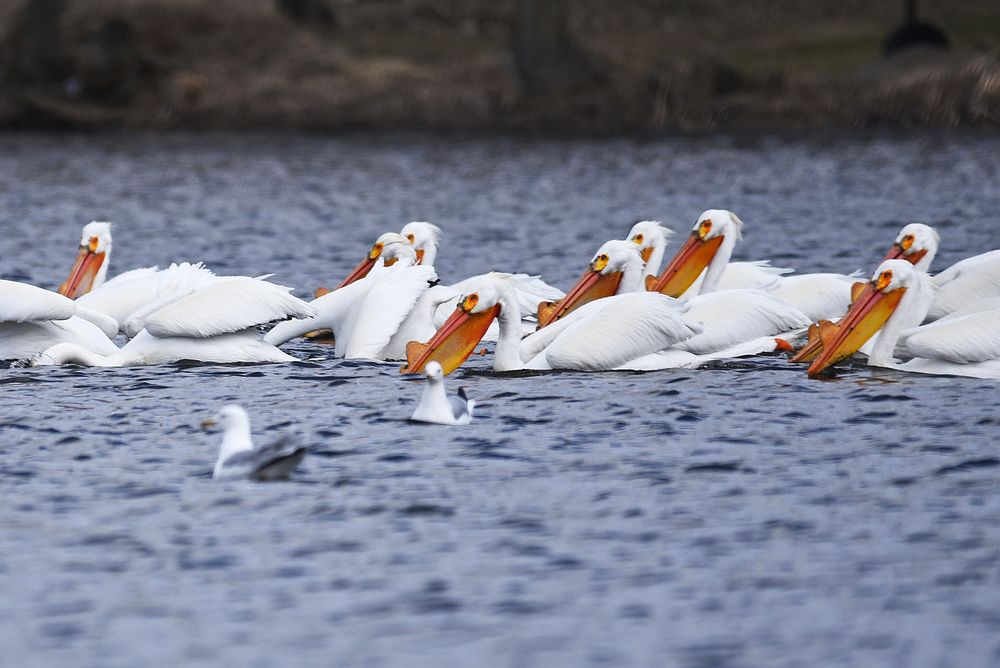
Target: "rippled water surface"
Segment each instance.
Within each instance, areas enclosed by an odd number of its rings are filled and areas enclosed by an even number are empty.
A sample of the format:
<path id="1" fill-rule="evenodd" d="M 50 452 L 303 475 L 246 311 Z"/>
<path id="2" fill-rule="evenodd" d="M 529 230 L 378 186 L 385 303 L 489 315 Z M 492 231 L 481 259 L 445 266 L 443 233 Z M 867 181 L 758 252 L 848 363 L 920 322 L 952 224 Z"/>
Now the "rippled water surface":
<path id="1" fill-rule="evenodd" d="M 451 665 L 750 666 L 879 665 L 987 666 L 1000 664 L 1000 462 L 996 384 L 976 380 L 913 376 L 852 366 L 830 381 L 811 381 L 781 357 L 763 357 L 696 371 L 497 376 L 481 356 L 451 379 L 482 401 L 481 416 L 467 429 L 406 423 L 421 385 L 398 378 L 397 366 L 335 361 L 329 348 L 298 342 L 287 349 L 306 361 L 282 366 L 181 365 L 133 369 L 0 368 L 0 665 Z M 174 260 L 204 260 L 219 273 L 275 274 L 302 294 L 343 277 L 378 234 L 416 218 L 434 221 L 446 230 L 437 270 L 446 282 L 491 269 L 530 271 L 566 289 L 602 241 L 624 235 L 635 218 L 658 216 L 684 232 L 703 208 L 732 208 L 747 222 L 737 256 L 810 270 L 871 271 L 904 222 L 929 221 L 943 234 L 937 268 L 1000 244 L 1000 137 L 994 135 L 870 136 L 827 135 L 801 138 L 543 141 L 398 135 L 334 137 L 283 135 L 138 136 L 0 135 L 0 276 L 55 288 L 67 275 L 82 224 L 94 218 L 115 221 L 113 271 Z M 235 401 L 247 406 L 262 441 L 300 424 L 315 449 L 288 483 L 213 482 L 209 476 L 220 438 L 196 426 L 218 406 Z"/>

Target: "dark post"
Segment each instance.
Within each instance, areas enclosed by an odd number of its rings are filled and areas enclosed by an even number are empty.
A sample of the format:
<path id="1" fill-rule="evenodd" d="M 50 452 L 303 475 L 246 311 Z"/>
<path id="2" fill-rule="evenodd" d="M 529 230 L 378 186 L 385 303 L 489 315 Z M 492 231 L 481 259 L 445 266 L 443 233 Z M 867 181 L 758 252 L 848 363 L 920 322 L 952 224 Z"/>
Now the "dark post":
<path id="1" fill-rule="evenodd" d="M 532 94 L 568 89 L 594 79 L 594 73 L 586 58 L 573 44 L 568 25 L 570 3 L 566 0 L 518 0 L 517 4 L 511 45 L 518 76 L 526 92 Z"/>

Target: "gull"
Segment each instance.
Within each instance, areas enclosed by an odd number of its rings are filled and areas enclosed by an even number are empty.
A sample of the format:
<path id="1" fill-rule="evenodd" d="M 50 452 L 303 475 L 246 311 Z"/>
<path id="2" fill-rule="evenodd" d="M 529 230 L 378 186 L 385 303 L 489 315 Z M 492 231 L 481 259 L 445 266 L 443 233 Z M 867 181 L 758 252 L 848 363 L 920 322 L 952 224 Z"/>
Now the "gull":
<path id="1" fill-rule="evenodd" d="M 466 425 L 470 423 L 473 416 L 473 411 L 476 401 L 468 398 L 463 388 L 459 388 L 457 396 L 447 396 L 444 386 L 444 375 L 442 366 L 437 361 L 430 361 L 425 365 L 426 382 L 421 399 L 411 418 L 415 421 L 447 425 Z"/>
<path id="2" fill-rule="evenodd" d="M 252 441 L 248 413 L 239 405 L 227 405 L 221 409 L 217 415 L 202 422 L 202 428 L 209 428 L 219 424 L 223 429 L 223 439 L 213 473 L 213 479 L 231 479 L 246 478 L 260 480 L 271 480 L 286 479 L 302 460 L 307 451 L 305 446 L 291 444 L 289 435 L 284 436 L 274 443 L 261 447 L 255 447 Z"/>

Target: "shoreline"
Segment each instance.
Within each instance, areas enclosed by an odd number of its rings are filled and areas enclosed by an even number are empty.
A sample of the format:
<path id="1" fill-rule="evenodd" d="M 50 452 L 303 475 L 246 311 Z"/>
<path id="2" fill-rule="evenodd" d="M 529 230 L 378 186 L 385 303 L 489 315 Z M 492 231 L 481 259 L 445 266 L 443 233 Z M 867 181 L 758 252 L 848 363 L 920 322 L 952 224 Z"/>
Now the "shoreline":
<path id="1" fill-rule="evenodd" d="M 759 9 L 706 0 L 705 7 L 661 10 L 638 6 L 612 11 L 595 0 L 574 2 L 556 42 L 565 53 L 560 57 L 525 55 L 511 42 L 519 27 L 514 0 L 464 0 L 444 16 L 432 0 L 403 3 L 335 3 L 337 25 L 322 27 L 282 17 L 270 0 L 191 0 L 182 6 L 159 0 L 33 0 L 68 7 L 58 21 L 47 15 L 31 19 L 15 5 L 0 11 L 0 113 L 0 128 L 189 130 L 256 129 L 344 132 L 364 130 L 500 133 L 524 136 L 670 136 L 722 131 L 884 127 L 917 128 L 1000 127 L 1000 20 L 990 20 L 972 0 L 956 0 L 939 19 L 955 37 L 950 50 L 918 48 L 883 58 L 879 41 L 896 20 L 886 7 L 854 8 L 848 21 L 839 3 L 826 2 L 761 18 Z M 757 21 L 758 31 L 744 29 L 740 21 Z"/>

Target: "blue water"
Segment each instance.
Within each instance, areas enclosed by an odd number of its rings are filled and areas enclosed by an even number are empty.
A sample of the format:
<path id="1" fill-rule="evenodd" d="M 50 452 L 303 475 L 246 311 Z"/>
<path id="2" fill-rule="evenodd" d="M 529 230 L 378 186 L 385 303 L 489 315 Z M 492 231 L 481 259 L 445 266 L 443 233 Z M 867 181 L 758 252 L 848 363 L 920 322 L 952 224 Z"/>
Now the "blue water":
<path id="1" fill-rule="evenodd" d="M 298 341 L 286 349 L 306 361 L 280 366 L 180 365 L 132 369 L 0 368 L 0 665 L 200 665 L 987 666 L 1000 664 L 1000 463 L 996 385 L 985 381 L 919 376 L 849 366 L 831 380 L 815 381 L 777 355 L 703 368 L 653 373 L 495 375 L 487 354 L 448 379 L 481 401 L 481 415 L 467 429 L 408 424 L 420 387 L 387 365 L 335 361 L 329 348 Z M 0 135 L 0 276 L 54 288 L 67 276 L 82 225 L 95 218 L 115 221 L 113 272 L 176 260 L 203 260 L 219 273 L 271 273 L 303 295 L 343 278 L 378 234 L 414 219 L 431 219 L 446 230 L 437 270 L 446 282 L 492 269 L 528 271 L 566 289 L 603 240 L 623 236 L 636 218 L 657 217 L 684 233 L 705 208 L 733 208 L 747 224 L 736 256 L 814 271 L 871 271 L 905 222 L 929 222 L 943 235 L 936 268 L 1000 245 L 1000 134 L 825 134 L 794 137 L 711 137 L 662 140 L 540 140 L 407 135 Z M 261 442 L 295 427 L 307 432 L 313 451 L 290 483 L 212 482 L 219 436 L 197 428 L 222 403 L 246 405 Z"/>

